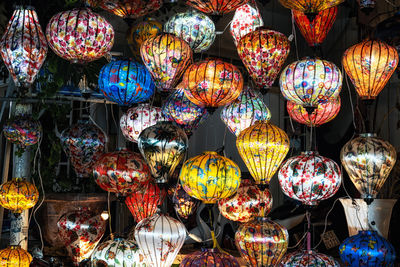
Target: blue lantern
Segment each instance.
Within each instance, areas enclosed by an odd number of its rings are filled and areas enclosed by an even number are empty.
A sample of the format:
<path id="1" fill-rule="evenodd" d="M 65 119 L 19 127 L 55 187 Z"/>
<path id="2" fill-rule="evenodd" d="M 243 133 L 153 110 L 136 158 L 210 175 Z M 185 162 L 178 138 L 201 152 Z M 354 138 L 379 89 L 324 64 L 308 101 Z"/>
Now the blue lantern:
<path id="1" fill-rule="evenodd" d="M 369 230 L 367 231 L 361 231 L 356 235 L 349 237 L 340 245 L 339 250 L 341 259 L 345 266 L 358 267 L 358 266 L 371 267 L 387 267 L 394 266 L 396 256 L 394 247 L 384 238 L 379 235 L 376 231 Z"/>
<path id="2" fill-rule="evenodd" d="M 117 60 L 109 63 L 102 67 L 99 76 L 99 88 L 107 99 L 122 106 L 128 106 L 148 100 L 154 94 L 155 87 L 150 74 L 144 65 L 130 60 Z"/>

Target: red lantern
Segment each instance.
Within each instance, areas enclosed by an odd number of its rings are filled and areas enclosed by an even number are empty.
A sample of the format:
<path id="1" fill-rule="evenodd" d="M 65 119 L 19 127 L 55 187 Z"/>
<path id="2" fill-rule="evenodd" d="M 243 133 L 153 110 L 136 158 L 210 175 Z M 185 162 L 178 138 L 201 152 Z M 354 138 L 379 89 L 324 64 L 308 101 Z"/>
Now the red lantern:
<path id="1" fill-rule="evenodd" d="M 180 267 L 218 267 L 239 267 L 240 265 L 235 257 L 226 253 L 222 252 L 215 248 L 213 249 L 209 249 L 201 248 L 201 250 L 188 255 L 181 261 Z"/>
<path id="2" fill-rule="evenodd" d="M 135 19 L 146 15 L 159 9 L 162 5 L 162 0 L 145 0 L 147 1 L 141 0 L 87 0 L 90 4 L 94 6 L 98 6 L 107 11 L 125 19 Z"/>
<path id="3" fill-rule="evenodd" d="M 234 10 L 242 5 L 246 4 L 249 0 L 187 0 L 186 3 L 191 6 L 199 10 L 204 13 L 214 15 L 222 15 L 230 12 Z"/>

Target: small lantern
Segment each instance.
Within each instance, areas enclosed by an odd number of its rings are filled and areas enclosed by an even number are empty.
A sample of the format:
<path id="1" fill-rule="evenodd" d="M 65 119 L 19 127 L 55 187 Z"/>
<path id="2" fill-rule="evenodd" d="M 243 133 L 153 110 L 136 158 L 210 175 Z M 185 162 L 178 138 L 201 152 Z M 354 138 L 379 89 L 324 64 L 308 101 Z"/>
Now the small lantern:
<path id="1" fill-rule="evenodd" d="M 16 266 L 21 267 L 29 267 L 31 262 L 32 262 L 32 257 L 30 253 L 23 249 L 18 245 L 17 246 L 13 245 L 11 246 L 10 246 L 5 249 L 0 250 L 0 267 L 12 267 Z"/>
<path id="2" fill-rule="evenodd" d="M 5 208 L 11 210 L 13 213 L 18 214 L 27 209 L 34 207 L 37 202 L 39 198 L 39 193 L 35 185 L 21 178 L 13 178 L 12 180 L 5 183 L 0 186 L 0 205 Z"/>

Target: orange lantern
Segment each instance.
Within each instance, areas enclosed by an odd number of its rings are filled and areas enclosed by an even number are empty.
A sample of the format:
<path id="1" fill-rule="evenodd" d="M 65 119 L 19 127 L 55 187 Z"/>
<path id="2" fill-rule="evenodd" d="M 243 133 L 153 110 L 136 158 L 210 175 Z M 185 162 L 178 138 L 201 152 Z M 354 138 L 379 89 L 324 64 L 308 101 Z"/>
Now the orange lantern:
<path id="1" fill-rule="evenodd" d="M 279 0 L 280 3 L 285 7 L 292 10 L 297 10 L 302 12 L 309 16 L 314 17 L 321 11 L 338 5 L 343 2 L 345 1 L 343 0 Z"/>
<path id="2" fill-rule="evenodd" d="M 235 10 L 237 8 L 244 4 L 245 4 L 250 0 L 187 0 L 186 2 L 188 5 L 193 7 L 199 10 L 204 13 L 214 15 L 222 15 L 230 12 Z"/>
<path id="3" fill-rule="evenodd" d="M 6 248 L 7 249 L 0 250 L 0 267 L 29 267 L 31 262 L 32 262 L 32 256 L 27 251 L 18 246 L 13 245 Z"/>
<path id="4" fill-rule="evenodd" d="M 35 185 L 21 178 L 13 178 L 12 180 L 5 183 L 0 186 L 0 205 L 5 208 L 11 210 L 13 213 L 18 214 L 27 209 L 34 207 L 37 202 L 39 197 L 39 193 Z"/>

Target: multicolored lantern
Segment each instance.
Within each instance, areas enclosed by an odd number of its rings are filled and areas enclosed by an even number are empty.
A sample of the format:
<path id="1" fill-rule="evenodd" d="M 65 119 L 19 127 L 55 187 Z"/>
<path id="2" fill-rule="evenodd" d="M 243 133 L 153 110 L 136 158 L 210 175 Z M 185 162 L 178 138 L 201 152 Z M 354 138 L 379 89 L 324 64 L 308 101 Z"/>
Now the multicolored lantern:
<path id="1" fill-rule="evenodd" d="M 398 53 L 394 47 L 390 46 L 384 42 L 379 40 L 364 40 L 364 41 L 349 48 L 344 53 L 342 63 L 346 72 L 350 78 L 357 92 L 361 99 L 375 99 L 385 86 L 396 69 L 399 59 Z"/>
<path id="2" fill-rule="evenodd" d="M 188 219 L 190 215 L 192 215 L 195 211 L 199 203 L 199 201 L 189 196 L 183 188 L 181 184 L 179 182 L 175 187 L 168 190 L 168 192 L 174 205 L 174 208 L 176 212 L 181 218 Z"/>
<path id="3" fill-rule="evenodd" d="M 395 249 L 387 240 L 379 235 L 376 231 L 369 230 L 367 231 L 361 231 L 356 235 L 349 237 L 343 241 L 339 248 L 340 257 L 345 266 L 352 266 L 350 267 L 363 266 L 371 267 L 380 266 L 394 266 L 396 256 Z"/>
<path id="4" fill-rule="evenodd" d="M 187 42 L 178 37 L 173 34 L 163 33 L 162 34 L 146 39 L 143 43 L 140 50 L 141 56 L 144 64 L 151 74 L 154 82 L 159 91 L 164 92 L 168 92 L 174 89 L 175 86 L 183 73 L 192 62 L 193 53 Z"/>
<path id="5" fill-rule="evenodd" d="M 7 182 L 3 183 L 0 187 L 0 205 L 4 208 L 11 210 L 13 213 L 18 214 L 27 209 L 34 207 L 37 202 L 39 198 L 39 193 L 35 185 L 21 178 L 14 178 Z"/>
<path id="6" fill-rule="evenodd" d="M 199 10 L 204 13 L 214 15 L 222 15 L 233 11 L 237 8 L 244 4 L 245 4 L 250 0 L 186 0 L 186 4 L 195 8 Z"/>
<path id="7" fill-rule="evenodd" d="M 42 136 L 42 127 L 40 121 L 35 120 L 31 117 L 27 116 L 18 116 L 6 123 L 3 127 L 3 133 L 9 142 L 13 143 L 23 148 L 29 146 L 36 144 L 39 142 Z"/>
<path id="8" fill-rule="evenodd" d="M 338 190 L 341 183 L 342 177 L 340 169 L 336 162 L 326 157 L 320 156 L 318 152 L 310 151 L 302 152 L 301 155 L 290 158 L 283 163 L 279 171 L 278 176 L 279 181 L 282 191 L 289 197 L 302 202 L 303 204 L 312 206 L 317 205 L 319 201 L 327 199 L 333 196 Z"/>
<path id="9" fill-rule="evenodd" d="M 255 93 L 252 89 L 247 86 L 246 85 L 238 98 L 228 105 L 223 108 L 220 115 L 221 119 L 232 133 L 238 136 L 240 132 L 247 128 L 251 126 L 257 121 L 261 120 L 265 121 L 269 121 L 271 117 L 271 112 L 265 104 L 262 98 Z"/>
<path id="10" fill-rule="evenodd" d="M 0 53 L 4 63 L 8 69 L 17 87 L 28 87 L 32 84 L 44 61 L 48 50 L 47 42 L 39 22 L 37 14 L 33 7 L 29 7 L 17 6 L 11 18 L 0 42 Z"/>
<path id="11" fill-rule="evenodd" d="M 340 265 L 334 258 L 324 254 L 311 250 L 306 250 L 302 251 L 296 251 L 285 255 L 285 256 L 282 260 L 279 265 L 281 267 L 302 267 L 319 266 L 340 267 Z"/>
<path id="12" fill-rule="evenodd" d="M 251 77 L 258 87 L 264 91 L 272 86 L 283 64 L 289 55 L 290 49 L 290 44 L 288 38 L 282 33 L 264 28 L 259 28 L 242 37 L 237 45 L 237 50 L 239 55 Z"/>
<path id="13" fill-rule="evenodd" d="M 184 258 L 179 266 L 182 267 L 196 267 L 200 266 L 205 267 L 211 267 L 215 266 L 226 267 L 239 267 L 240 265 L 236 259 L 236 258 L 226 253 L 221 252 L 217 249 L 211 249 L 201 248 L 201 250 L 188 255 Z"/>
<path id="14" fill-rule="evenodd" d="M 100 58 L 110 51 L 114 42 L 114 31 L 112 25 L 107 22 L 103 17 L 86 8 L 84 9 L 75 9 L 58 13 L 51 18 L 46 29 L 46 35 L 50 48 L 59 56 L 74 63 L 82 64 L 96 60 Z"/>
<path id="15" fill-rule="evenodd" d="M 108 100 L 116 103 L 121 106 L 130 106 L 133 104 L 148 100 L 153 94 L 155 90 L 155 86 L 152 80 L 151 75 L 148 71 L 142 64 L 128 60 L 119 60 L 117 61 L 113 61 L 103 66 L 100 72 L 98 82 L 99 88 L 100 90 Z"/>
<path id="16" fill-rule="evenodd" d="M 86 0 L 90 3 L 95 6 L 101 7 L 103 9 L 113 14 L 126 19 L 136 19 L 144 16 L 159 9 L 162 5 L 162 0 L 145 0 L 147 1 L 141 0 Z"/>
<path id="17" fill-rule="evenodd" d="M 207 204 L 211 204 L 215 203 L 219 200 L 226 198 L 236 193 L 240 185 L 241 177 L 241 173 L 240 169 L 236 163 L 229 159 L 220 155 L 216 152 L 206 151 L 200 155 L 189 159 L 183 164 L 179 177 L 179 178 L 184 189 L 189 195 L 202 201 Z"/>
<path id="18" fill-rule="evenodd" d="M 397 153 L 394 147 L 390 143 L 379 138 L 374 134 L 361 134 L 361 135 L 351 140 L 344 145 L 340 153 L 341 161 L 351 180 L 364 199 L 369 203 L 376 197 L 379 191 L 385 182 L 396 162 Z"/>
<path id="19" fill-rule="evenodd" d="M 338 5 L 343 2 L 345 1 L 343 0 L 316 0 L 318 1 L 312 0 L 279 0 L 279 1 L 284 7 L 292 10 L 296 10 L 302 12 L 311 16 L 315 16 L 321 11 Z"/>
<path id="20" fill-rule="evenodd" d="M 23 249 L 18 245 L 13 245 L 11 246 L 10 246 L 5 249 L 0 250 L 0 259 L 2 259 L 0 262 L 0 267 L 12 267 L 16 266 L 21 267 L 29 267 L 32 260 L 33 259 L 30 253 Z"/>

